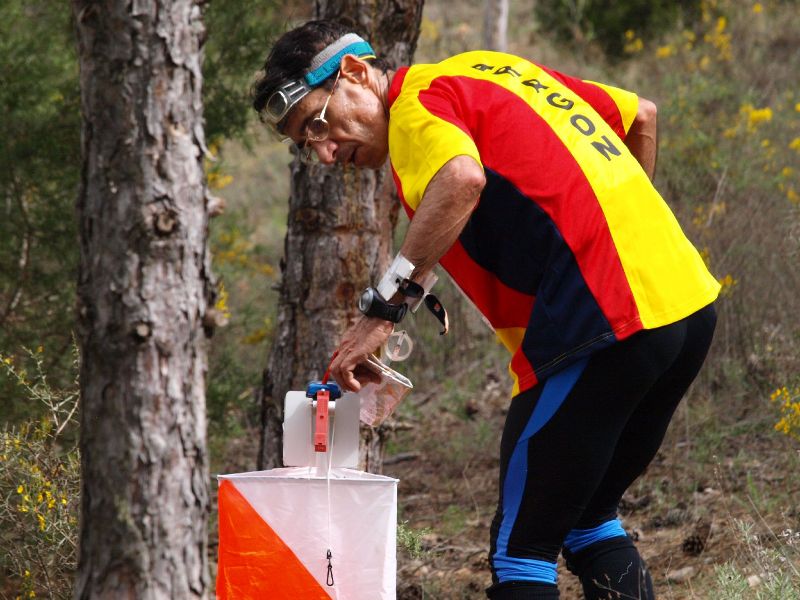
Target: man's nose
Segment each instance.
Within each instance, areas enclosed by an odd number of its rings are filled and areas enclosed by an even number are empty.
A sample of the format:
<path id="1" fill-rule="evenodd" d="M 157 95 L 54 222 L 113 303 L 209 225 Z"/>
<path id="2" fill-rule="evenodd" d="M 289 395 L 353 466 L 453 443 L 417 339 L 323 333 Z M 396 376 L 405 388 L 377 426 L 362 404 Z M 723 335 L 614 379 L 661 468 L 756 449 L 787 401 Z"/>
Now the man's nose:
<path id="1" fill-rule="evenodd" d="M 338 144 L 329 138 L 318 142 L 312 142 L 312 149 L 316 152 L 320 162 L 323 164 L 329 165 L 335 163 L 336 159 L 336 155 L 338 148 Z"/>

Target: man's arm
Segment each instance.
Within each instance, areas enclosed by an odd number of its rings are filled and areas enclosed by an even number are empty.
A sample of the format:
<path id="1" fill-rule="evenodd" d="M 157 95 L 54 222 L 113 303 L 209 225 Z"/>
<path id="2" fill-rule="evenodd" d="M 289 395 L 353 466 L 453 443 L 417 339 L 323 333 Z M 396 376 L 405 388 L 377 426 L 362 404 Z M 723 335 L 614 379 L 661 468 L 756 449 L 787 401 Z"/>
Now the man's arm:
<path id="1" fill-rule="evenodd" d="M 471 157 L 462 155 L 455 157 L 445 164 L 431 180 L 410 224 L 400 252 L 416 266 L 411 279 L 417 279 L 430 270 L 455 242 L 466 224 L 485 184 L 485 178 L 482 167 Z M 358 391 L 363 384 L 374 379 L 359 366 L 367 360 L 368 355 L 380 347 L 392 332 L 392 323 L 379 319 L 362 316 L 344 333 L 338 353 L 331 366 L 331 374 L 345 391 Z M 392 301 L 401 301 L 396 297 Z"/>
<path id="2" fill-rule="evenodd" d="M 637 113 L 625 139 L 625 144 L 644 169 L 651 181 L 654 176 L 657 152 L 657 108 L 653 102 L 640 97 Z"/>
<path id="3" fill-rule="evenodd" d="M 415 265 L 414 279 L 431 270 L 457 239 L 467 222 L 485 185 L 485 177 L 482 167 L 469 156 L 463 155 L 455 157 L 446 163 L 431 180 L 409 226 L 405 239 L 399 252 Z"/>

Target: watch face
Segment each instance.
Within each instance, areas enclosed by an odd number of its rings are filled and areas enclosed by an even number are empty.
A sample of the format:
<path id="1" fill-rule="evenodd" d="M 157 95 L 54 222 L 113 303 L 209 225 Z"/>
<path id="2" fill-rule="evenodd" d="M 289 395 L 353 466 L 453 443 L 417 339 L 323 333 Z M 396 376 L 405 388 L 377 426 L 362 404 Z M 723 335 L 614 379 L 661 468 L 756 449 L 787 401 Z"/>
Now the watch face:
<path id="1" fill-rule="evenodd" d="M 361 312 L 366 313 L 369 309 L 372 303 L 373 299 L 373 291 L 371 288 L 367 288 L 360 296 L 358 302 L 358 307 Z"/>

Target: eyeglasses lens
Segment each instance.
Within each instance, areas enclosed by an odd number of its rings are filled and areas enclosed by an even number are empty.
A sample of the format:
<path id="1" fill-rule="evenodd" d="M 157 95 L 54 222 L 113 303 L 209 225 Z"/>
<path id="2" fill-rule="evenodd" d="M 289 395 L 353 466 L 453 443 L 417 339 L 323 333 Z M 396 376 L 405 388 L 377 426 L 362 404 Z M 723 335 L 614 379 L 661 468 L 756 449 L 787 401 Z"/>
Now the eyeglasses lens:
<path id="1" fill-rule="evenodd" d="M 325 140 L 329 134 L 329 124 L 323 117 L 319 116 L 312 120 L 307 129 L 307 139 L 316 142 Z"/>

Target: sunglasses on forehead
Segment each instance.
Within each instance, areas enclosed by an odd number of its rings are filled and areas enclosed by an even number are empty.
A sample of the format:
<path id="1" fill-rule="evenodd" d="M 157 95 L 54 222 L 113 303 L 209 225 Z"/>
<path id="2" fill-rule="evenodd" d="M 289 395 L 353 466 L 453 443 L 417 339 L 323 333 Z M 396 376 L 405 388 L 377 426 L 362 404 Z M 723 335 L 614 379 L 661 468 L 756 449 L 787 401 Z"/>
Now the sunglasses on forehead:
<path id="1" fill-rule="evenodd" d="M 277 127 L 280 122 L 284 119 L 293 106 L 309 93 L 313 90 L 303 79 L 284 82 L 270 97 L 262 112 L 263 117 L 270 123 Z"/>

